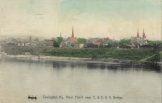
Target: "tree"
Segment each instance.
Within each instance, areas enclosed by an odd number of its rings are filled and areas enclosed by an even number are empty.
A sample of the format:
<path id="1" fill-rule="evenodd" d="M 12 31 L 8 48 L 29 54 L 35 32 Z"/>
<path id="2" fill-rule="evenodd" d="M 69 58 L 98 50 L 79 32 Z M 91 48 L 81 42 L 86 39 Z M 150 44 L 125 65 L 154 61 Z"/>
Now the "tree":
<path id="1" fill-rule="evenodd" d="M 56 40 L 54 40 L 53 43 L 53 47 L 59 47 L 59 46 Z"/>
<path id="2" fill-rule="evenodd" d="M 63 40 L 63 38 L 61 37 L 57 37 L 57 40 L 59 47 L 60 45 Z"/>
<path id="3" fill-rule="evenodd" d="M 108 48 L 113 47 L 118 47 L 119 43 L 120 42 L 113 40 L 111 40 L 105 43 L 108 44 L 104 47 L 110 47 Z"/>
<path id="4" fill-rule="evenodd" d="M 121 39 L 119 42 L 119 46 L 122 47 L 126 47 L 130 45 L 131 45 L 131 40 L 129 39 Z"/>
<path id="5" fill-rule="evenodd" d="M 78 38 L 77 40 L 79 44 L 85 44 L 87 40 L 84 38 Z"/>
<path id="6" fill-rule="evenodd" d="M 148 46 L 151 47 L 156 50 L 161 50 L 162 48 L 162 41 L 148 41 Z"/>
<path id="7" fill-rule="evenodd" d="M 63 40 L 63 38 L 61 37 L 56 37 L 58 38 L 54 39 L 53 44 L 54 47 L 60 47 L 60 45 Z"/>

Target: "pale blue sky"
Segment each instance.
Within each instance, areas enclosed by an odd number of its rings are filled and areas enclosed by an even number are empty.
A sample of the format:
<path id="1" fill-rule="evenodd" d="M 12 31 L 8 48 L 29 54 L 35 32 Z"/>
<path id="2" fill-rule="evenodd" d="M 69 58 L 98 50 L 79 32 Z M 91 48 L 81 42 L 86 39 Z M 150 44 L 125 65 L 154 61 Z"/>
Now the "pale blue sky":
<path id="1" fill-rule="evenodd" d="M 160 4 L 158 0 L 62 0 L 61 4 L 61 12 L 64 14 L 70 14 L 68 13 L 75 11 L 73 10 L 78 10 L 78 12 L 83 13 L 95 14 L 96 15 L 112 16 L 116 15 L 117 16 L 122 16 L 127 18 L 128 17 L 132 17 L 143 14 L 143 16 L 148 16 L 159 15 L 160 11 Z M 120 15 L 117 15 L 118 14 Z"/>
<path id="2" fill-rule="evenodd" d="M 89 36 L 89 34 L 97 35 L 97 37 L 100 33 L 100 36 L 109 36 L 113 38 L 124 38 L 129 37 L 135 35 L 138 27 L 141 31 L 144 27 L 147 33 L 148 33 L 148 37 L 151 39 L 160 37 L 160 31 L 161 9 L 161 5 L 160 0 L 61 0 L 60 7 L 60 21 L 62 21 L 65 26 L 62 28 L 67 27 L 67 29 L 70 25 L 74 25 L 78 32 L 79 33 L 83 33 Z M 83 30 L 87 30 L 87 32 L 82 32 Z M 85 29 L 89 27 L 89 30 Z"/>
<path id="3" fill-rule="evenodd" d="M 0 21 L 0 35 L 30 35 L 50 37 L 58 36 L 59 32 L 62 32 L 62 35 L 66 37 L 70 35 L 72 26 L 73 26 L 77 37 L 108 37 L 116 39 L 127 38 L 136 35 L 137 28 L 139 28 L 141 34 L 144 27 L 145 29 L 148 39 L 159 39 L 161 32 L 161 0 L 11 0 L 0 0 L 0 14 L 1 12 Z"/>

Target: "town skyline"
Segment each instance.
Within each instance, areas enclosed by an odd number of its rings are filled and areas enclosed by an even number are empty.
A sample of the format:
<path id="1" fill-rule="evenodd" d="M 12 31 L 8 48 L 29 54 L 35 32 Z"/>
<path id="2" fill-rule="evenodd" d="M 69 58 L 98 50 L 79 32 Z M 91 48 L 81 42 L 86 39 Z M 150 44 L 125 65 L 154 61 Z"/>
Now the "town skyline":
<path id="1" fill-rule="evenodd" d="M 136 2 L 133 0 L 40 0 L 17 0 L 10 2 L 7 0 L 6 1 L 0 0 L 2 2 L 0 5 L 0 11 L 1 15 L 0 18 L 0 36 L 4 35 L 7 36 L 24 36 L 28 35 L 44 37 L 57 37 L 61 31 L 63 36 L 68 37 L 71 33 L 71 27 L 73 26 L 75 30 L 75 34 L 77 34 L 77 37 L 82 37 L 86 38 L 93 37 L 106 37 L 108 36 L 115 39 L 128 38 L 136 34 L 138 27 L 141 34 L 143 27 L 147 35 L 148 39 L 155 40 L 161 40 L 161 0 L 136 0 Z"/>
<path id="2" fill-rule="evenodd" d="M 145 34 L 145 36 L 146 36 L 148 40 L 155 40 L 157 39 L 152 39 L 148 38 L 148 35 L 144 28 L 141 30 L 138 28 L 136 32 L 136 33 L 133 34 L 129 36 L 121 38 L 114 38 L 109 35 L 103 36 L 91 36 L 83 37 L 79 37 L 78 34 L 76 34 L 74 27 L 71 27 L 71 33 L 67 34 L 66 32 L 66 34 L 62 34 L 62 32 L 58 32 L 60 33 L 53 35 L 52 37 L 48 36 L 50 37 L 46 36 L 46 37 L 34 35 L 27 34 L 25 35 L 21 35 L 7 36 L 3 35 L 1 38 L 5 37 L 14 38 L 14 37 L 19 38 L 19 37 L 22 38 L 22 37 L 26 38 L 31 37 L 40 38 L 44 39 L 42 38 L 46 39 L 45 38 L 47 39 L 60 37 L 67 38 L 72 36 L 78 38 L 86 38 L 84 39 L 93 38 L 109 38 L 114 40 L 129 39 L 133 37 L 136 37 L 138 35 L 140 37 L 144 36 L 142 35 Z M 160 38 L 159 40 L 161 40 Z"/>

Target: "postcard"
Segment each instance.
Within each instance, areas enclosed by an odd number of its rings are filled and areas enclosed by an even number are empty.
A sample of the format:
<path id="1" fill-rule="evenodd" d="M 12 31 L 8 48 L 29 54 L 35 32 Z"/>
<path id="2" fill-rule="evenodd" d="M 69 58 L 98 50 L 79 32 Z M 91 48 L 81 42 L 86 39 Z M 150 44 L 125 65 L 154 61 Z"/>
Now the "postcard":
<path id="1" fill-rule="evenodd" d="M 161 0 L 0 0 L 0 103 L 161 103 L 162 85 L 161 71 L 162 63 L 162 25 L 162 8 L 162 4 Z"/>

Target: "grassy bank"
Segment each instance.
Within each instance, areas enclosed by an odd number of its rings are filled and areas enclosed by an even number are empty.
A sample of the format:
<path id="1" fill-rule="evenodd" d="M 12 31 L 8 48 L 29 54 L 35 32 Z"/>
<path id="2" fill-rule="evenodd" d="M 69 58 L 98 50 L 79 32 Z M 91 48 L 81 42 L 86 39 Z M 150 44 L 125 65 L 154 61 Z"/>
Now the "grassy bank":
<path id="1" fill-rule="evenodd" d="M 142 61 L 159 61 L 162 53 L 157 51 L 155 51 L 152 49 L 125 49 L 109 48 L 101 48 L 97 49 L 99 48 L 93 49 L 95 48 L 91 49 L 90 48 L 86 49 L 80 49 L 64 48 L 54 48 L 52 49 L 47 49 L 43 50 L 43 52 L 42 53 L 46 55 L 55 56 L 59 56 L 72 57 L 89 58 L 103 58 L 107 59 L 105 58 L 121 59 L 125 60 Z"/>
<path id="2" fill-rule="evenodd" d="M 33 55 L 41 55 L 54 56 L 71 57 L 87 58 L 100 59 L 107 59 L 111 58 L 113 59 L 130 60 L 144 62 L 157 62 L 161 60 L 162 56 L 162 51 L 155 50 L 147 48 L 133 49 L 115 48 L 86 48 L 82 49 L 68 48 L 62 48 L 40 47 L 7 47 L 2 49 L 8 54 L 11 55 L 23 55 L 27 52 L 28 52 Z"/>

